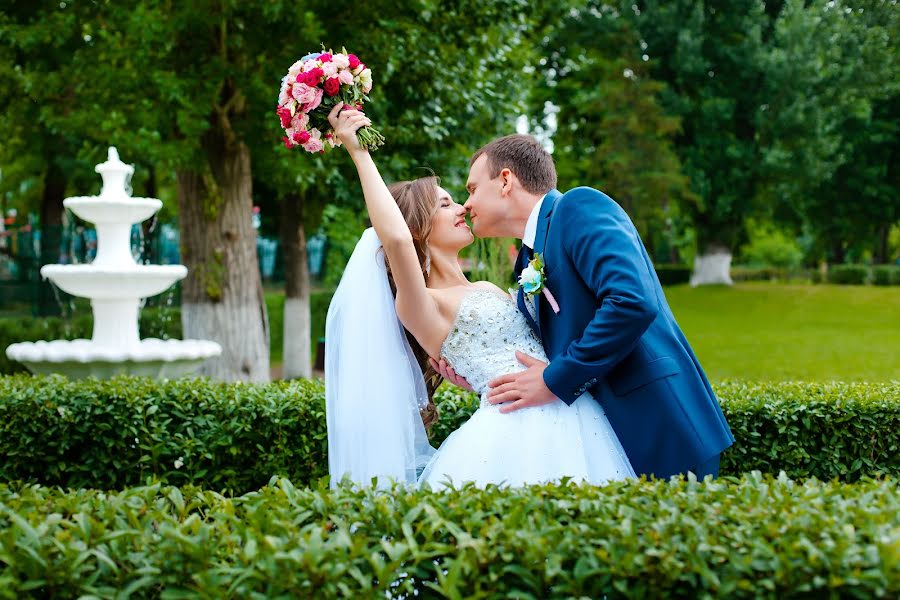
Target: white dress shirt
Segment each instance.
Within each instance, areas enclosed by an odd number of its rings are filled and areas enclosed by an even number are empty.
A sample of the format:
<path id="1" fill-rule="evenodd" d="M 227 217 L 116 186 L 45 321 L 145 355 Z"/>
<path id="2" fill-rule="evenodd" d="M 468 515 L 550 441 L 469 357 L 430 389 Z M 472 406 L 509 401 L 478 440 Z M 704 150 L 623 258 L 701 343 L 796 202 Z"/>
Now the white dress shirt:
<path id="1" fill-rule="evenodd" d="M 541 208 L 546 195 L 544 195 L 535 205 L 527 220 L 522 240 L 523 244 L 524 245 L 532 249 L 534 248 L 537 224 Z"/>

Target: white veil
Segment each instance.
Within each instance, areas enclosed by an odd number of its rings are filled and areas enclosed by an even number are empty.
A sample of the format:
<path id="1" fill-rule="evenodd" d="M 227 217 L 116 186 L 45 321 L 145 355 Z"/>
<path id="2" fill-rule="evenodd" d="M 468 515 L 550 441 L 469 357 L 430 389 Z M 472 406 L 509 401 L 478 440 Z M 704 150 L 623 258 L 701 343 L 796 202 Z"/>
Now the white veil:
<path id="1" fill-rule="evenodd" d="M 393 294 L 389 286 L 381 243 L 373 228 L 368 228 L 356 246 L 327 312 L 325 375 L 329 470 L 333 488 L 347 475 L 353 483 L 368 485 L 373 477 L 379 477 L 378 486 L 390 485 L 389 479 L 416 484 L 417 471 L 424 467 L 435 451 L 429 444 L 419 410 L 429 401 L 422 371 L 413 354 L 396 312 Z"/>

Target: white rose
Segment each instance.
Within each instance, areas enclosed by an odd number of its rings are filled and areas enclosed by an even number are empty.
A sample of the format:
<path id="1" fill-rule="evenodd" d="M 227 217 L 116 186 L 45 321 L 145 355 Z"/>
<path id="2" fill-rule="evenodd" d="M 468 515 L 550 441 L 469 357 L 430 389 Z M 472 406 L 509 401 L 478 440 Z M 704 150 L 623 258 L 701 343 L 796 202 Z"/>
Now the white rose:
<path id="1" fill-rule="evenodd" d="M 373 84 L 371 70 L 366 67 L 359 75 L 359 81 L 364 93 L 368 93 L 371 89 Z"/>
<path id="2" fill-rule="evenodd" d="M 346 54 L 336 54 L 332 56 L 332 61 L 338 68 L 343 69 L 349 68 L 350 63 L 349 58 Z"/>
<path id="3" fill-rule="evenodd" d="M 333 61 L 325 63 L 321 67 L 326 77 L 329 78 L 337 74 L 338 68 Z"/>
<path id="4" fill-rule="evenodd" d="M 519 281 L 525 292 L 530 294 L 536 292 L 541 285 L 541 273 L 529 264 L 520 274 Z"/>

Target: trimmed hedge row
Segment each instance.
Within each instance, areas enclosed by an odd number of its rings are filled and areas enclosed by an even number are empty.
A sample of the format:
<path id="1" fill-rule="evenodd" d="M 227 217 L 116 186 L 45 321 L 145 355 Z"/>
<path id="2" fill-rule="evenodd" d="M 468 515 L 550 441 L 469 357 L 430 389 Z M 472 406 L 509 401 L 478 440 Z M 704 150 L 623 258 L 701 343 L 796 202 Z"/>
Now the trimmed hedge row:
<path id="1" fill-rule="evenodd" d="M 834 284 L 849 285 L 862 285 L 869 283 L 880 286 L 900 285 L 900 266 L 894 265 L 876 265 L 871 267 L 863 264 L 851 264 L 847 265 L 834 265 L 829 267 L 827 274 L 827 281 Z"/>
<path id="2" fill-rule="evenodd" d="M 873 277 L 873 284 L 881 286 L 894 285 L 900 286 L 900 266 L 884 265 L 874 266 L 872 271 Z"/>
<path id="3" fill-rule="evenodd" d="M 511 597 L 677 598 L 896 597 L 900 592 L 900 501 L 896 480 L 864 480 L 854 484 L 809 480 L 802 483 L 753 473 L 739 479 L 617 482 L 603 487 L 551 485 L 521 489 L 469 489 L 438 493 L 397 488 L 384 492 L 357 489 L 295 488 L 288 479 L 274 479 L 260 491 L 233 499 L 196 488 L 149 486 L 112 494 L 94 491 L 59 492 L 43 487 L 0 487 L 0 598 L 63 597 L 269 598 L 274 597 L 437 597 L 460 598 Z"/>
<path id="4" fill-rule="evenodd" d="M 828 268 L 827 277 L 828 282 L 833 284 L 852 285 L 862 285 L 866 283 L 869 277 L 869 267 L 865 265 L 858 265 L 848 264 L 846 265 L 833 265 Z"/>
<path id="5" fill-rule="evenodd" d="M 94 380 L 74 382 L 58 377 L 43 378 L 19 375 L 0 378 L 0 481 L 21 481 L 78 488 L 124 488 L 156 479 L 175 485 L 191 484 L 239 493 L 258 489 L 274 475 L 286 476 L 296 482 L 309 482 L 328 474 L 323 383 L 302 380 L 261 385 L 216 383 L 191 379 L 163 382 L 125 376 L 105 382 Z M 880 473 L 900 477 L 900 384 L 753 384 L 733 382 L 715 386 L 737 441 L 722 457 L 721 474 L 738 474 L 755 470 L 770 473 L 786 472 L 790 477 L 851 480 Z M 436 397 L 441 417 L 431 434 L 435 446 L 468 419 L 477 406 L 477 396 L 444 387 Z"/>
<path id="6" fill-rule="evenodd" d="M 693 269 L 689 265 L 673 264 L 656 264 L 654 267 L 660 283 L 664 286 L 685 284 L 689 283 Z"/>

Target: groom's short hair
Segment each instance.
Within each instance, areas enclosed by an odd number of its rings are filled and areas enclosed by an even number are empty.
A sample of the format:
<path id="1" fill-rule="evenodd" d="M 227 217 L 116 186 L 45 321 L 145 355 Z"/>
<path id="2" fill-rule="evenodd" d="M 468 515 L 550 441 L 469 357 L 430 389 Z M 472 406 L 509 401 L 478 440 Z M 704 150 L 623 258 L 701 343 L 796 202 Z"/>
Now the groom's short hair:
<path id="1" fill-rule="evenodd" d="M 497 178 L 504 168 L 509 168 L 516 176 L 525 190 L 532 194 L 541 195 L 555 188 L 557 183 L 557 175 L 553 158 L 532 135 L 512 134 L 493 140 L 474 153 L 470 161 L 470 168 L 481 155 L 486 155 L 491 179 Z"/>

